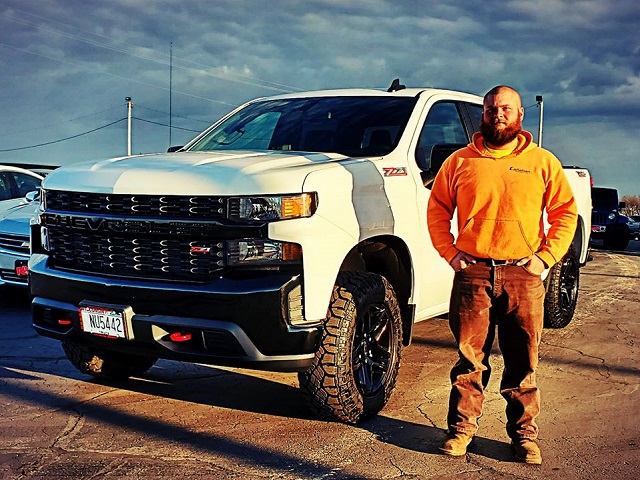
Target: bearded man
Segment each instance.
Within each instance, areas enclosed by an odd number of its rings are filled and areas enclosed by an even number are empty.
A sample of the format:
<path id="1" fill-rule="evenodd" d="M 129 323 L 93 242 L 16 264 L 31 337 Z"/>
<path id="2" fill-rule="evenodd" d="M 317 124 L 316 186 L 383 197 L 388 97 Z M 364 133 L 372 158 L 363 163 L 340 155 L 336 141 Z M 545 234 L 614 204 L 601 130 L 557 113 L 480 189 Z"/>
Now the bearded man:
<path id="1" fill-rule="evenodd" d="M 451 389 L 447 419 L 448 435 L 440 450 L 451 457 L 464 455 L 477 431 L 491 369 L 489 359 L 496 331 L 505 366 L 499 390 L 506 401 L 507 433 L 511 440 L 516 460 L 539 465 L 543 461 L 537 441 L 538 431 L 536 420 L 540 410 L 540 396 L 536 383 L 538 352 L 543 325 L 543 307 L 545 292 L 541 274 L 562 258 L 569 248 L 577 226 L 577 206 L 559 160 L 551 153 L 534 144 L 530 133 L 521 129 L 524 112 L 519 94 L 513 88 L 502 85 L 490 90 L 484 97 L 481 130 L 475 133 L 471 144 L 451 155 L 445 162 L 435 178 L 428 206 L 428 227 L 434 246 L 455 271 L 448 322 L 458 347 L 458 359 L 451 371 Z M 450 232 L 454 211 L 457 218 L 457 238 Z M 543 217 L 546 211 L 549 227 L 546 232 Z"/>

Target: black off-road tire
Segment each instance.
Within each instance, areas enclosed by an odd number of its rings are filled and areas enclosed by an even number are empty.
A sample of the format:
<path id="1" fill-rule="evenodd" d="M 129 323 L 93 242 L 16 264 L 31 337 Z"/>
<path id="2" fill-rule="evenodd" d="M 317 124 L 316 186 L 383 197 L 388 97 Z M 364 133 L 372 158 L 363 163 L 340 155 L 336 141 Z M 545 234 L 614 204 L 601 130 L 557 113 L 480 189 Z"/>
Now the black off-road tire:
<path id="1" fill-rule="evenodd" d="M 572 245 L 569 250 L 562 260 L 552 267 L 546 280 L 547 284 L 547 289 L 544 304 L 544 328 L 564 328 L 570 323 L 573 317 L 577 302 L 579 287 L 579 276 L 580 270 L 579 257 L 574 247 Z"/>
<path id="2" fill-rule="evenodd" d="M 157 358 L 134 355 L 122 354 L 94 349 L 88 346 L 71 341 L 63 341 L 62 346 L 66 356 L 75 367 L 81 372 L 97 378 L 101 378 L 113 380 L 122 380 L 134 376 L 140 375 L 147 371 L 157 360 Z"/>
<path id="3" fill-rule="evenodd" d="M 367 417 L 375 415 L 384 407 L 390 397 L 397 380 L 400 365 L 402 342 L 402 329 L 400 309 L 394 290 L 385 278 L 377 274 L 362 272 L 344 272 L 339 275 L 333 291 L 321 342 L 312 367 L 297 376 L 311 411 L 322 418 L 354 424 Z"/>

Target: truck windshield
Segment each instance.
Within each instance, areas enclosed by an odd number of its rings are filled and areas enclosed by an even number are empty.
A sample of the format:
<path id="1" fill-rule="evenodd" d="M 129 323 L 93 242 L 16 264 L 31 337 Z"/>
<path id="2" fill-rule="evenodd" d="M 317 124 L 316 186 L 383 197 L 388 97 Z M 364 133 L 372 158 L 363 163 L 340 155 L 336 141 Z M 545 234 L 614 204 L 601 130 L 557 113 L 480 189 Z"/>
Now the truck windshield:
<path id="1" fill-rule="evenodd" d="M 257 101 L 246 106 L 218 125 L 190 147 L 191 151 L 243 150 L 296 151 L 335 153 L 351 156 L 385 155 L 395 148 L 417 101 L 414 97 L 398 97 L 386 98 L 382 96 L 360 97 L 341 96 L 269 100 Z"/>

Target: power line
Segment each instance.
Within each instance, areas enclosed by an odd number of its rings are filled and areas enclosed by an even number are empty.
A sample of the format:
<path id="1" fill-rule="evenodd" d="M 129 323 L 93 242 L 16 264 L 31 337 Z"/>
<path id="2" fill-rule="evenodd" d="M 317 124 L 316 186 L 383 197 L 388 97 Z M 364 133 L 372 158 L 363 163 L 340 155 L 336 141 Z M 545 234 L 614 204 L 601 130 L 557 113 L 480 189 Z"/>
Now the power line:
<path id="1" fill-rule="evenodd" d="M 128 119 L 126 117 L 115 121 L 75 135 L 52 141 L 38 144 L 7 149 L 0 149 L 0 152 L 8 152 L 17 151 L 40 147 L 59 143 L 77 138 L 100 130 L 109 127 Z M 166 124 L 137 117 L 131 117 L 134 119 L 143 122 L 165 127 L 169 126 Z M 203 130 L 197 130 L 174 126 L 172 128 L 185 131 L 198 133 Z"/>
<path id="2" fill-rule="evenodd" d="M 10 45 L 0 41 L 0 45 L 20 51 L 52 60 L 78 67 L 88 71 L 92 71 L 98 73 L 126 80 L 130 82 L 164 90 L 169 90 L 167 87 L 146 82 L 145 82 L 132 78 L 86 67 L 70 61 L 53 57 Z M 198 99 L 212 102 L 234 107 L 238 105 L 227 102 L 217 100 L 174 89 L 175 92 Z"/>
<path id="3" fill-rule="evenodd" d="M 8 149 L 0 149 L 0 152 L 7 152 L 23 150 L 39 147 L 45 146 L 58 143 L 80 137 L 94 132 L 111 126 L 128 119 L 126 118 L 122 118 L 110 123 L 93 129 L 82 133 L 61 139 L 34 145 L 20 147 Z"/>
<path id="4" fill-rule="evenodd" d="M 133 119 L 141 121 L 147 123 L 168 127 L 169 125 L 167 124 L 149 120 L 144 119 L 137 117 L 134 116 Z M 187 131 L 199 133 L 202 130 L 196 130 L 190 129 L 174 126 L 172 126 L 173 129 L 177 129 Z"/>
<path id="5" fill-rule="evenodd" d="M 198 119 L 190 117 L 180 115 L 173 113 L 172 112 L 171 116 L 199 122 L 209 125 L 212 123 L 211 121 Z M 166 112 L 148 107 L 143 106 L 137 103 L 135 108 L 139 108 L 151 111 L 165 115 L 171 115 L 167 112 Z"/>
<path id="6" fill-rule="evenodd" d="M 10 135 L 34 131 L 32 130 L 47 128 L 54 126 L 58 126 L 62 123 L 68 123 L 110 111 L 121 108 L 121 106 L 118 106 L 96 112 L 83 115 L 67 120 L 61 120 L 50 124 L 38 126 L 30 127 L 27 129 L 17 131 L 9 132 L 1 131 L 0 136 Z"/>
<path id="7" fill-rule="evenodd" d="M 177 65 L 177 68 L 188 69 L 195 69 L 194 65 L 199 72 L 217 78 L 229 81 L 286 93 L 293 91 L 300 91 L 300 88 L 295 87 L 259 79 L 259 78 L 247 75 L 226 73 L 222 74 L 209 71 L 213 67 L 197 62 L 185 59 L 178 59 L 193 67 Z M 125 48 L 115 46 L 70 33 L 54 28 L 37 24 L 28 20 L 16 17 L 3 13 L 2 16 L 6 19 L 42 30 L 48 31 L 60 35 L 95 46 L 121 53 L 163 65 L 168 65 L 167 60 L 156 59 L 149 56 L 131 52 Z M 92 35 L 92 36 L 101 37 L 115 43 L 113 39 L 109 37 L 85 31 L 73 26 L 45 18 L 21 9 L 13 8 L 15 10 L 37 18 Z M 135 46 L 139 50 L 143 49 L 161 57 L 168 57 L 169 55 L 149 49 L 150 48 Z M 232 76 L 238 79 L 229 78 Z"/>

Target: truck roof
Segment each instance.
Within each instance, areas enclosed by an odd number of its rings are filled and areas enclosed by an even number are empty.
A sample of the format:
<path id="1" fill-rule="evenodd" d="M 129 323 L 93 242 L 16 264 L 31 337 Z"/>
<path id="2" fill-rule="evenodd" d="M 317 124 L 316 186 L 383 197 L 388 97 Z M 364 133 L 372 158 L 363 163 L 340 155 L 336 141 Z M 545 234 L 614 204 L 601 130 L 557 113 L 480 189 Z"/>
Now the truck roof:
<path id="1" fill-rule="evenodd" d="M 334 97 L 341 96 L 379 96 L 412 97 L 420 95 L 426 95 L 430 96 L 437 95 L 442 95 L 448 98 L 454 98 L 467 100 L 475 103 L 482 102 L 482 97 L 469 93 L 437 88 L 426 87 L 424 88 L 405 88 L 389 92 L 384 90 L 356 88 L 348 89 L 333 89 L 296 92 L 274 96 L 264 97 L 254 100 L 257 101 L 269 99 L 292 98 Z"/>

